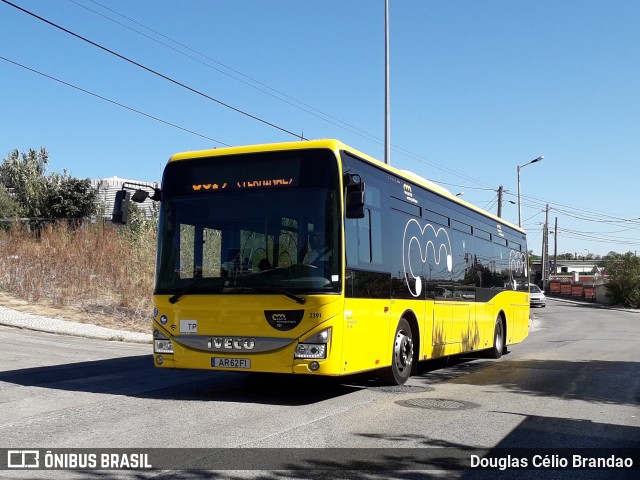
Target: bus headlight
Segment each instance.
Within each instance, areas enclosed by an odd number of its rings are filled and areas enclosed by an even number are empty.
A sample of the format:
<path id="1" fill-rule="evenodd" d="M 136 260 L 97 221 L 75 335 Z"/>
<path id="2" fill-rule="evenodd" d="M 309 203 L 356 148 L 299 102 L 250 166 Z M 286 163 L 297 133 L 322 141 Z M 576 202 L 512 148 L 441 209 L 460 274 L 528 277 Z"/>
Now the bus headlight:
<path id="1" fill-rule="evenodd" d="M 295 358 L 308 359 L 322 359 L 326 358 L 326 344 L 314 344 L 302 343 L 297 346 L 295 353 Z"/>
<path id="2" fill-rule="evenodd" d="M 172 341 L 170 340 L 154 340 L 154 353 L 174 354 L 172 353 L 174 353 Z"/>
<path id="3" fill-rule="evenodd" d="M 330 340 L 330 329 L 328 328 L 307 338 L 298 344 L 295 351 L 295 358 L 304 359 L 325 359 L 327 356 L 327 345 Z"/>
<path id="4" fill-rule="evenodd" d="M 165 335 L 157 329 L 154 329 L 153 335 L 154 337 L 154 353 L 159 353 L 172 354 L 174 353 L 172 341 Z"/>

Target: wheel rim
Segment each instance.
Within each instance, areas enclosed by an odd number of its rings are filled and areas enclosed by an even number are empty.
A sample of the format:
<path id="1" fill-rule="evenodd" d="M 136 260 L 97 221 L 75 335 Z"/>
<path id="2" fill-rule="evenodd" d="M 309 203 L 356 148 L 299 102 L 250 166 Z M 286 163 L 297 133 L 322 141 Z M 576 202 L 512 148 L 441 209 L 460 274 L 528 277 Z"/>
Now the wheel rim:
<path id="1" fill-rule="evenodd" d="M 404 330 L 400 330 L 396 336 L 394 351 L 394 357 L 396 366 L 399 372 L 402 372 L 406 369 L 411 367 L 413 359 L 413 342 L 411 337 L 407 335 Z"/>
<path id="2" fill-rule="evenodd" d="M 495 346 L 497 351 L 502 351 L 503 345 L 503 333 L 502 322 L 498 321 L 496 324 L 495 342 Z"/>

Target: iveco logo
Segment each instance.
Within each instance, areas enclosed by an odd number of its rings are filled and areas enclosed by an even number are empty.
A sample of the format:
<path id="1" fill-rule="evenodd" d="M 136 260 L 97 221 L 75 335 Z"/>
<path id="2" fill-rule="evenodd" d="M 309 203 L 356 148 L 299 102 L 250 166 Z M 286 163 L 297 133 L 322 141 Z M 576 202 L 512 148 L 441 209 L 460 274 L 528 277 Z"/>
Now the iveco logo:
<path id="1" fill-rule="evenodd" d="M 208 348 L 211 349 L 244 350 L 253 350 L 255 347 L 255 341 L 253 338 L 231 337 L 210 337 L 208 343 Z"/>
<path id="2" fill-rule="evenodd" d="M 271 317 L 274 322 L 282 322 L 286 321 L 286 317 L 284 314 L 280 313 L 275 313 L 277 314 L 273 314 Z"/>

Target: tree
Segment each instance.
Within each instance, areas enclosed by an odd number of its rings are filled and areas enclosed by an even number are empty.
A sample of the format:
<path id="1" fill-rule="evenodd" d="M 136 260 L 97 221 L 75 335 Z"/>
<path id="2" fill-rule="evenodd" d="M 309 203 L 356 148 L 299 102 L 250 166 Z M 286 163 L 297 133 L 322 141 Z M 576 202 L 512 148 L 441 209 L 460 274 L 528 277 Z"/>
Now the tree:
<path id="1" fill-rule="evenodd" d="M 0 166 L 0 184 L 10 190 L 15 201 L 20 207 L 21 215 L 32 218 L 51 218 L 70 219 L 78 221 L 95 213 L 96 209 L 97 189 L 93 188 L 89 179 L 81 180 L 70 176 L 66 171 L 61 174 L 54 173 L 47 176 L 46 171 L 49 155 L 44 147 L 38 151 L 31 149 L 27 152 L 19 153 L 17 149 L 9 153 Z"/>
<path id="2" fill-rule="evenodd" d="M 65 170 L 64 175 L 54 174 L 48 176 L 45 203 L 48 216 L 52 218 L 62 218 L 79 220 L 90 216 L 96 213 L 98 192 L 91 184 L 89 179 L 82 180 L 69 176 Z"/>
<path id="3" fill-rule="evenodd" d="M 31 149 L 25 153 L 20 154 L 17 149 L 9 153 L 0 167 L 0 183 L 13 192 L 13 197 L 21 207 L 24 215 L 30 217 L 42 217 L 44 208 L 47 188 L 45 174 L 49 156 L 44 147 L 38 151 Z"/>
<path id="4" fill-rule="evenodd" d="M 22 212 L 20 204 L 12 197 L 7 189 L 2 185 L 0 185 L 0 218 L 4 219 L 13 218 L 21 216 Z"/>
<path id="5" fill-rule="evenodd" d="M 609 280 L 607 284 L 608 294 L 614 304 L 620 305 L 633 308 L 640 308 L 640 258 L 635 255 L 631 252 L 623 255 L 614 252 L 610 252 L 603 262 Z"/>

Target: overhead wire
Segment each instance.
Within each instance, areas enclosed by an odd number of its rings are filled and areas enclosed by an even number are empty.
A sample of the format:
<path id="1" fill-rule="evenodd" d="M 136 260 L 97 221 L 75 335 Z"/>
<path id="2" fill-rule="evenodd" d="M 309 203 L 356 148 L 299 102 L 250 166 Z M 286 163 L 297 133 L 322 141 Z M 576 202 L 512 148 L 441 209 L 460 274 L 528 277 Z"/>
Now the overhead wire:
<path id="1" fill-rule="evenodd" d="M 303 108 L 237 77 L 214 67 L 130 27 L 114 20 L 72 0 L 68 0 L 73 3 L 163 45 L 204 64 L 218 71 L 304 111 L 340 127 L 362 136 L 368 140 L 381 143 L 375 136 L 357 128 L 295 99 L 252 78 L 160 33 L 93 0 L 89 1 L 163 37 L 226 68 L 235 73 L 305 107 Z M 293 132 L 226 103 L 144 65 L 42 17 L 7 0 L 0 1 L 83 41 L 151 73 L 174 84 L 241 114 L 300 139 L 305 140 L 304 136 Z M 553 203 L 554 209 L 563 214 L 577 219 L 592 222 L 633 224 L 640 226 L 640 219 L 627 219 L 560 203 Z M 3 58 L 5 60 L 61 83 L 158 121 L 175 127 L 221 144 L 226 145 L 219 141 L 207 136 L 176 125 L 101 96 L 7 59 Z M 443 170 L 455 176 L 467 179 L 474 183 L 488 186 L 487 190 L 495 190 L 490 185 L 473 177 L 470 177 L 397 146 L 392 146 L 393 150 L 417 161 Z M 549 204 L 551 202 L 530 196 L 520 196 L 533 202 L 533 207 Z M 464 188 L 484 189 L 478 187 L 460 186 Z M 557 207 L 567 208 L 575 212 L 563 210 Z M 497 201 L 492 200 L 490 209 Z M 506 191 L 507 195 L 514 195 Z M 523 204 L 528 207 L 532 204 Z"/>
<path id="2" fill-rule="evenodd" d="M 619 242 L 625 244 L 631 242 L 637 242 L 638 245 L 640 245 L 640 238 L 623 237 L 616 235 L 615 236 L 608 234 L 604 233 L 602 234 L 598 233 L 592 234 L 594 233 L 583 232 L 565 228 L 558 228 L 559 231 L 565 233 L 569 235 L 578 236 L 591 239 L 598 239 L 613 242 Z"/>
<path id="3" fill-rule="evenodd" d="M 554 210 L 558 213 L 575 219 L 593 223 L 612 225 L 618 225 L 628 227 L 615 232 L 601 231 L 587 232 L 558 227 L 557 235 L 560 237 L 590 241 L 595 242 L 621 245 L 638 244 L 640 239 L 631 237 L 610 236 L 625 231 L 632 231 L 637 230 L 637 219 L 627 219 L 600 212 L 595 212 L 578 207 L 574 208 L 579 212 L 587 212 L 580 214 L 573 213 L 570 209 L 575 207 L 567 206 L 564 208 L 559 208 L 553 203 L 549 201 L 525 196 L 529 201 L 536 202 L 533 204 L 522 204 L 532 208 L 539 208 L 545 206 L 543 210 L 526 219 L 524 223 L 544 212 L 548 206 L 550 210 Z"/>
<path id="4" fill-rule="evenodd" d="M 174 84 L 241 114 L 284 132 L 302 140 L 307 140 L 303 135 L 293 132 L 245 111 L 230 105 L 220 100 L 189 86 L 123 55 L 93 41 L 13 3 L 8 0 L 0 0 L 4 3 L 83 41 L 149 72 Z M 418 155 L 402 148 L 392 145 L 393 150 L 399 153 L 422 163 L 436 167 L 458 177 L 466 179 L 474 183 L 489 186 L 490 185 L 473 177 L 468 176 Z M 372 138 L 367 139 L 382 144 L 382 141 L 376 139 L 376 137 L 361 130 L 357 129 L 362 133 Z M 330 117 L 351 128 L 356 128 L 332 117 Z M 80 5 L 76 2 L 72 2 L 95 13 L 100 14 L 84 6 Z M 146 28 L 140 23 L 123 16 L 124 17 Z M 102 6 L 115 13 L 115 10 Z M 313 109 L 326 116 L 328 115 L 315 109 Z M 232 70 L 241 75 L 248 77 L 235 70 Z M 92 3 L 103 6 L 95 1 Z M 164 35 L 164 37 L 173 41 L 168 37 Z M 293 99 L 295 101 L 302 104 L 303 103 Z M 149 30 L 158 33 L 150 28 Z M 303 104 L 311 109 L 307 104 Z M 175 42 L 182 46 L 179 42 Z M 201 55 L 199 52 L 193 51 Z"/>
<path id="5" fill-rule="evenodd" d="M 544 206 L 547 204 L 552 205 L 554 210 L 572 217 L 592 222 L 593 221 L 607 223 L 618 223 L 638 225 L 640 228 L 640 218 L 625 218 L 576 206 L 570 205 L 526 195 L 522 195 L 521 198 L 529 200 L 537 205 Z M 507 193 L 510 195 L 515 196 L 513 193 Z"/>
<path id="6" fill-rule="evenodd" d="M 40 16 L 7 0 L 0 0 L 4 3 L 17 9 L 45 23 L 108 53 L 144 70 L 202 97 L 212 101 L 224 107 L 246 116 L 302 140 L 307 140 L 301 135 L 293 132 L 245 111 L 235 107 L 196 89 L 174 79 L 140 63 L 93 41 L 70 30 Z"/>
<path id="7" fill-rule="evenodd" d="M 235 69 L 156 30 L 149 27 L 138 21 L 94 0 L 87 0 L 101 7 L 183 48 L 223 67 L 235 74 L 231 74 L 167 44 L 90 8 L 74 0 L 67 0 L 74 4 L 164 46 L 195 61 L 211 68 L 240 82 L 314 116 L 333 125 L 346 130 L 379 145 L 384 145 L 382 139 L 341 120 L 266 84 L 255 79 Z M 487 186 L 495 190 L 495 188 L 477 178 L 465 175 L 452 169 L 395 145 L 390 145 L 393 151 L 424 164 L 444 171 L 454 176 L 465 179 L 474 183 Z M 240 76 L 250 81 L 243 80 L 236 75 Z"/>
<path id="8" fill-rule="evenodd" d="M 231 73 L 215 66 L 140 31 L 86 6 L 74 0 L 67 1 L 138 34 L 175 52 L 212 69 L 302 111 L 341 128 L 345 129 L 370 141 L 380 141 L 375 136 L 320 110 L 239 71 L 213 58 L 202 52 L 192 48 L 113 9 L 93 0 L 89 1 L 165 39 L 230 71 Z"/>
<path id="9" fill-rule="evenodd" d="M 212 141 L 223 146 L 231 146 L 216 139 L 162 119 L 116 101 L 70 83 L 27 66 L 0 55 L 0 59 L 4 61 L 46 78 L 64 85 L 110 103 L 138 114 L 181 130 Z"/>

